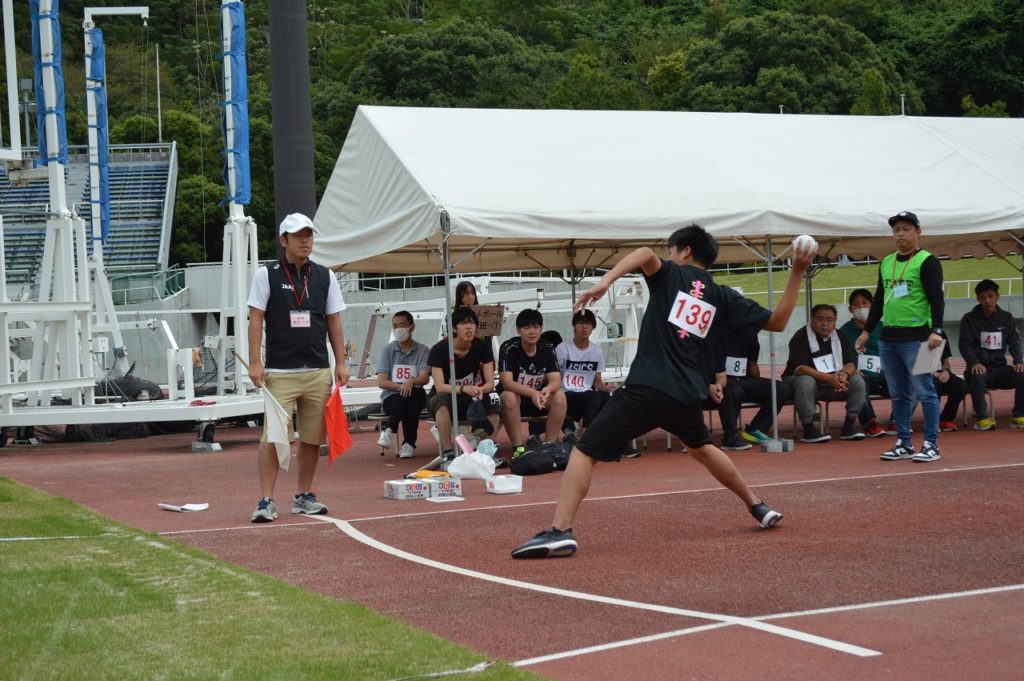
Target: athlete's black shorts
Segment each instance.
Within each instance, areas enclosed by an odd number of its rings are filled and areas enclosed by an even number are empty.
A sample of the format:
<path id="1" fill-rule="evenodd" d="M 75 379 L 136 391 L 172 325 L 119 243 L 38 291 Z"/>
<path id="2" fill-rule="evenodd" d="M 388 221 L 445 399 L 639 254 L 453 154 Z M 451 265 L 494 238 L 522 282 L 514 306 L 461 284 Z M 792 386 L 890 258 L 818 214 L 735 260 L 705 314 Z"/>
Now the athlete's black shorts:
<path id="1" fill-rule="evenodd" d="M 676 436 L 689 448 L 695 448 L 711 443 L 710 436 L 703 418 L 702 407 L 683 404 L 664 392 L 648 386 L 626 385 L 616 390 L 607 405 L 601 409 L 592 425 L 588 428 L 576 446 L 587 456 L 600 461 L 618 461 L 627 445 L 634 439 L 657 428 L 661 428 Z"/>

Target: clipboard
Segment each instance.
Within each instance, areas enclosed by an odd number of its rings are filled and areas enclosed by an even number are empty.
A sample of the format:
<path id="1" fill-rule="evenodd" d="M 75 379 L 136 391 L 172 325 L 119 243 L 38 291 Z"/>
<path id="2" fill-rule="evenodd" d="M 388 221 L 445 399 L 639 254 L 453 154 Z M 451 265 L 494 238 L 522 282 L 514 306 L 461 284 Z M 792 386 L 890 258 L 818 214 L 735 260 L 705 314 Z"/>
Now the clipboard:
<path id="1" fill-rule="evenodd" d="M 942 365 L 942 354 L 947 342 L 944 338 L 941 343 L 934 349 L 928 348 L 928 341 L 922 341 L 917 354 L 912 371 L 913 375 L 929 374 L 940 370 Z"/>

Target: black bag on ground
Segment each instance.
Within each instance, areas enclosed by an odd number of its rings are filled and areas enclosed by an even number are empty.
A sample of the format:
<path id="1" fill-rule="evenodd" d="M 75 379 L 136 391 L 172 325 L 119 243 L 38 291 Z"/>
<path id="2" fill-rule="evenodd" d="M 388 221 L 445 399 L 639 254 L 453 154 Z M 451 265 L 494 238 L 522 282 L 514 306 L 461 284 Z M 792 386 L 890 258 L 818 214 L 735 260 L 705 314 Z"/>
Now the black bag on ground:
<path id="1" fill-rule="evenodd" d="M 513 459 L 510 463 L 511 473 L 524 476 L 548 473 L 558 470 L 564 470 L 567 466 L 572 449 L 572 445 L 562 442 L 556 443 L 544 443 L 528 448 L 519 456 Z"/>

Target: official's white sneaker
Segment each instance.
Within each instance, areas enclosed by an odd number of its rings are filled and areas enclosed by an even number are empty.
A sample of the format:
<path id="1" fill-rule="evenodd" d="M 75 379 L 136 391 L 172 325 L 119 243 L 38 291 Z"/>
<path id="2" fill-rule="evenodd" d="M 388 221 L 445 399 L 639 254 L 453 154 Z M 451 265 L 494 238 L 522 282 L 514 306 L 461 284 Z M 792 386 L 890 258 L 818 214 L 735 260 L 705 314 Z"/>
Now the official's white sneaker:
<path id="1" fill-rule="evenodd" d="M 403 443 L 397 455 L 401 459 L 407 459 L 413 457 L 415 448 L 411 444 L 407 443 Z"/>
<path id="2" fill-rule="evenodd" d="M 390 448 L 392 444 L 392 440 L 393 432 L 389 427 L 385 427 L 381 432 L 377 442 L 378 445 L 383 448 Z"/>

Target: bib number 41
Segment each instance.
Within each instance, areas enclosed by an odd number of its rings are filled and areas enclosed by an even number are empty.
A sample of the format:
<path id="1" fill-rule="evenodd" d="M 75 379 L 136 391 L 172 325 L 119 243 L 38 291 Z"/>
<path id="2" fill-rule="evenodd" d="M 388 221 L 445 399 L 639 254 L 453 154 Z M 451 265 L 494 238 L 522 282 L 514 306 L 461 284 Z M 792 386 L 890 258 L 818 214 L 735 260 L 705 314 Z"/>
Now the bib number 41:
<path id="1" fill-rule="evenodd" d="M 668 317 L 668 321 L 682 330 L 696 335 L 705 339 L 716 314 L 716 306 L 683 292 L 679 292 Z"/>

